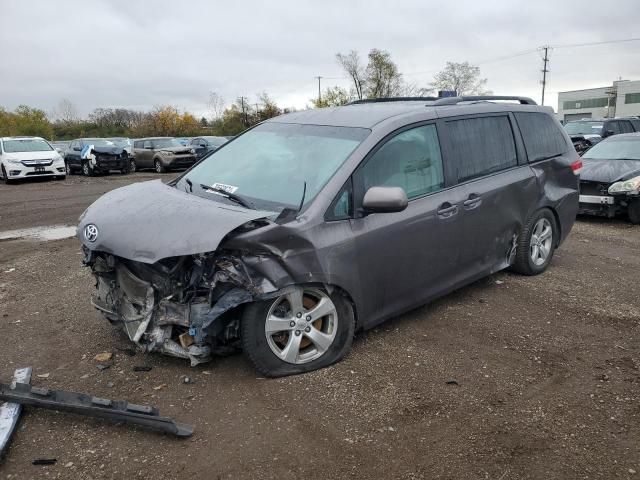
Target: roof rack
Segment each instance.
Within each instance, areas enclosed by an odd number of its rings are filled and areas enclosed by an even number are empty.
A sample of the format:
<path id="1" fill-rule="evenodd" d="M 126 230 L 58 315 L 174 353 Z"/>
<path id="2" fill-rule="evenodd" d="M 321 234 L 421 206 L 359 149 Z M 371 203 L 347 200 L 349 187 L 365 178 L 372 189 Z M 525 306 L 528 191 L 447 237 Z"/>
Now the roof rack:
<path id="1" fill-rule="evenodd" d="M 535 101 L 528 97 L 514 96 L 460 96 L 456 97 L 447 97 L 438 99 L 430 106 L 455 105 L 462 102 L 489 101 L 498 100 L 515 100 L 524 105 L 537 105 Z"/>
<path id="2" fill-rule="evenodd" d="M 436 97 L 428 96 L 417 96 L 413 97 L 391 97 L 377 98 L 356 100 L 347 104 L 352 105 L 372 103 L 398 102 L 407 101 L 433 101 L 438 99 Z"/>

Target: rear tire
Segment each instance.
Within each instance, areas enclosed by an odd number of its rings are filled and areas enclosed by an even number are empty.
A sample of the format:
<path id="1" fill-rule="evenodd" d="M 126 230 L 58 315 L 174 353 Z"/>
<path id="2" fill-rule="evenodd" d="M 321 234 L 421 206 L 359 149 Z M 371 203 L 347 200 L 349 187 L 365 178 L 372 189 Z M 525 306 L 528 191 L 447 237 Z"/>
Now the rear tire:
<path id="1" fill-rule="evenodd" d="M 550 210 L 545 208 L 538 211 L 532 216 L 524 227 L 518 239 L 515 261 L 511 268 L 515 272 L 525 275 L 537 275 L 545 271 L 552 259 L 557 244 L 558 234 L 558 229 L 554 215 Z"/>
<path id="2" fill-rule="evenodd" d="M 627 208 L 627 211 L 629 219 L 632 224 L 636 225 L 640 224 L 640 199 L 635 199 L 630 202 Z"/>
<path id="3" fill-rule="evenodd" d="M 166 169 L 160 160 L 156 159 L 154 162 L 154 168 L 157 174 L 158 173 L 165 173 L 166 171 Z"/>
<path id="4" fill-rule="evenodd" d="M 254 302 L 245 307 L 241 323 L 241 336 L 242 346 L 245 354 L 260 373 L 268 377 L 277 377 L 303 373 L 326 367 L 342 359 L 351 348 L 355 329 L 355 318 L 352 306 L 343 294 L 337 291 L 330 294 L 316 287 L 304 286 L 292 292 L 270 300 Z M 297 304 L 302 308 L 293 308 Z M 268 332 L 269 327 L 275 329 Z"/>

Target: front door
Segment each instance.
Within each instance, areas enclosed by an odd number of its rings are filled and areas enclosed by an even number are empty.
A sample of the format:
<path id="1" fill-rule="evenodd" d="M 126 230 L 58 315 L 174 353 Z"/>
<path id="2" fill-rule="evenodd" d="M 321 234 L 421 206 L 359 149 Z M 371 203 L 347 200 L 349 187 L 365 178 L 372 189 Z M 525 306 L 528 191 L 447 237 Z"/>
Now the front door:
<path id="1" fill-rule="evenodd" d="M 355 218 L 351 221 L 357 253 L 357 266 L 360 276 L 361 295 L 370 299 L 371 311 L 359 313 L 369 325 L 421 304 L 449 290 L 464 240 L 461 236 L 458 222 L 460 211 L 458 204 L 462 201 L 456 188 L 451 186 L 445 177 L 437 129 L 434 122 L 403 130 L 391 137 L 375 150 L 354 173 Z M 374 186 L 398 186 L 404 189 L 409 200 L 408 207 L 403 212 L 366 214 L 356 212 L 367 189 Z"/>

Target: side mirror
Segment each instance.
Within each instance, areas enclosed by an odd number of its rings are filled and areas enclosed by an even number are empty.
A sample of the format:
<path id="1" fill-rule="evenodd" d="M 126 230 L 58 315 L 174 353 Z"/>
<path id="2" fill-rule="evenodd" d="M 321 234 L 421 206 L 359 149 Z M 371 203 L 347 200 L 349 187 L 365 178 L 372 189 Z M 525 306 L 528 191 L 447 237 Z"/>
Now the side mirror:
<path id="1" fill-rule="evenodd" d="M 369 213 L 384 213 L 399 212 L 405 210 L 408 204 L 408 200 L 405 191 L 400 187 L 389 187 L 375 186 L 368 189 L 364 196 L 362 205 L 364 210 Z"/>
<path id="2" fill-rule="evenodd" d="M 73 150 L 76 151 L 81 151 L 81 147 L 75 146 L 77 147 L 73 147 Z"/>
<path id="3" fill-rule="evenodd" d="M 611 136 L 615 134 L 614 131 L 610 130 L 605 130 L 604 133 L 603 138 L 605 138 L 609 136 Z"/>

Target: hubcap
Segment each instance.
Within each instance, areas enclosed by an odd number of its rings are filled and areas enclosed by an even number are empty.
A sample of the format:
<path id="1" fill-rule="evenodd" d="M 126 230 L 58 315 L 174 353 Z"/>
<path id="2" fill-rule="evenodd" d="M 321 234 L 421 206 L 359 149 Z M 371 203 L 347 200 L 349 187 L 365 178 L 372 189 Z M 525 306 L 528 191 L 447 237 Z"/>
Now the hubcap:
<path id="1" fill-rule="evenodd" d="M 86 175 L 88 175 L 89 171 L 89 167 L 87 163 L 86 162 L 83 166 L 83 173 Z"/>
<path id="2" fill-rule="evenodd" d="M 130 172 L 135 172 L 136 170 L 136 165 L 134 161 L 131 161 L 130 164 Z"/>
<path id="3" fill-rule="evenodd" d="M 71 169 L 69 164 L 67 163 L 65 166 L 67 175 L 71 175 Z"/>
<path id="4" fill-rule="evenodd" d="M 544 264 L 547 260 L 551 251 L 553 236 L 553 230 L 550 221 L 545 218 L 541 218 L 535 225 L 532 232 L 530 244 L 530 256 L 534 264 L 537 266 Z"/>
<path id="5" fill-rule="evenodd" d="M 338 323 L 338 317 L 335 305 L 326 293 L 317 289 L 305 288 L 283 295 L 276 299 L 269 310 L 265 323 L 265 333 L 269 347 L 273 353 L 283 361 L 293 364 L 302 364 L 318 359 L 330 348 L 336 336 Z"/>
<path id="6" fill-rule="evenodd" d="M 156 162 L 156 171 L 157 173 L 161 173 L 161 169 L 162 169 L 160 162 Z"/>

